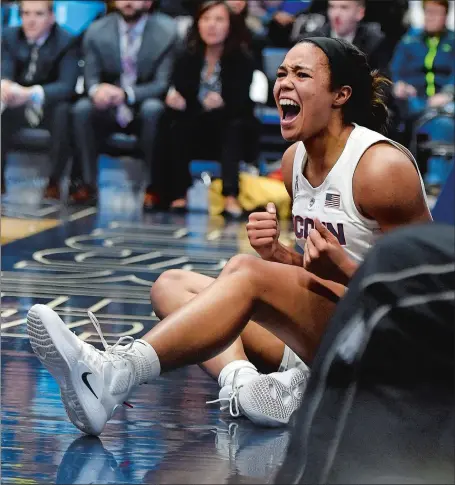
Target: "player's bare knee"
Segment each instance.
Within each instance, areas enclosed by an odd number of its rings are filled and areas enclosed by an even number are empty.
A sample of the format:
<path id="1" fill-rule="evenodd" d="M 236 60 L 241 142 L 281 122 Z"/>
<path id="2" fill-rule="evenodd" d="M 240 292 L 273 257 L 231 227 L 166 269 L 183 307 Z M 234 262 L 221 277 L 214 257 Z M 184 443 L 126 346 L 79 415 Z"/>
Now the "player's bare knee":
<path id="1" fill-rule="evenodd" d="M 164 272 L 160 275 L 156 281 L 152 286 L 150 292 L 150 297 L 153 307 L 159 307 L 166 295 L 169 295 L 171 291 L 179 291 L 183 289 L 182 286 L 187 272 L 182 270 L 172 269 Z"/>
<path id="2" fill-rule="evenodd" d="M 230 259 L 223 270 L 222 274 L 227 275 L 237 273 L 243 274 L 249 278 L 257 274 L 258 268 L 258 264 L 262 261 L 255 256 L 243 254 L 238 254 Z"/>

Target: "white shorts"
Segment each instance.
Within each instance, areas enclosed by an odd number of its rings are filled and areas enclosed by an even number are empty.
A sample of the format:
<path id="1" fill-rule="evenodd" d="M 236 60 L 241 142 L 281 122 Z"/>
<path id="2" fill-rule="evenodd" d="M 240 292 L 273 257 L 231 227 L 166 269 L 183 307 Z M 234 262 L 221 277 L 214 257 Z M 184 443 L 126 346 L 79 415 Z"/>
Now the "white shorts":
<path id="1" fill-rule="evenodd" d="M 279 368 L 279 372 L 283 372 L 293 368 L 299 368 L 303 370 L 309 370 L 308 366 L 304 362 L 299 356 L 286 345 L 283 354 L 283 358 Z"/>

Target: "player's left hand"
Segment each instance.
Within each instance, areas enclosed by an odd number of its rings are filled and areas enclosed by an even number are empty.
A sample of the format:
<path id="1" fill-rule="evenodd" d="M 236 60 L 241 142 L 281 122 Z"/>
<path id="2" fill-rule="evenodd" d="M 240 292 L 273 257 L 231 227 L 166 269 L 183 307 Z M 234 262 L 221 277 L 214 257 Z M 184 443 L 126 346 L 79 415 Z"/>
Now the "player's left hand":
<path id="1" fill-rule="evenodd" d="M 357 268 L 357 264 L 350 259 L 336 237 L 317 219 L 315 221 L 315 229 L 310 230 L 305 246 L 303 264 L 304 268 L 308 271 L 323 279 L 330 280 L 346 285 Z"/>

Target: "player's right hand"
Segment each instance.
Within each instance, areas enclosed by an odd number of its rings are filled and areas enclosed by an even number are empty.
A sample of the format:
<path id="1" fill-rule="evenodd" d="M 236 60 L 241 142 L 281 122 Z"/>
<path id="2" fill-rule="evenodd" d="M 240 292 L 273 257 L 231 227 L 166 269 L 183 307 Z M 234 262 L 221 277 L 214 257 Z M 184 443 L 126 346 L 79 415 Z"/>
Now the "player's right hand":
<path id="1" fill-rule="evenodd" d="M 274 203 L 268 203 L 265 212 L 257 212 L 253 213 L 249 216 L 249 220 L 246 227 L 250 244 L 261 257 L 263 260 L 273 260 L 273 257 L 279 245 L 278 238 L 279 240 L 280 231 Z"/>

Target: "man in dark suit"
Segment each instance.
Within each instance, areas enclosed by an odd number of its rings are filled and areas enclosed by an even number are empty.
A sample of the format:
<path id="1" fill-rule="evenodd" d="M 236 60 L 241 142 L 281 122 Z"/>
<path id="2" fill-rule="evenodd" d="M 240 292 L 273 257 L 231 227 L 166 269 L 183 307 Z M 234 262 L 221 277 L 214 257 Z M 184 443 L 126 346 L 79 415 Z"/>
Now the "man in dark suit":
<path id="1" fill-rule="evenodd" d="M 138 134 L 140 144 L 146 164 L 150 166 L 152 162 L 153 147 L 157 124 L 164 109 L 163 98 L 167 92 L 178 41 L 176 26 L 172 19 L 160 13 L 146 14 L 151 5 L 149 1 L 135 0 L 137 1 L 115 1 L 116 11 L 97 21 L 88 30 L 84 39 L 85 75 L 85 87 L 88 97 L 81 99 L 74 108 L 73 117 L 75 138 L 83 168 L 85 186 L 81 188 L 80 197 L 85 198 L 88 194 L 96 198 L 97 157 L 102 144 L 110 132 L 123 131 Z"/>
<path id="2" fill-rule="evenodd" d="M 5 174 L 6 156 L 11 147 L 11 138 L 21 127 L 43 127 L 51 132 L 50 156 L 52 165 L 51 175 L 45 196 L 59 198 L 58 184 L 69 156 L 70 107 L 69 102 L 74 94 L 78 75 L 78 51 L 74 44 L 74 38 L 55 23 L 52 1 L 24 1 L 20 3 L 22 26 L 4 29 L 2 40 L 1 105 L 2 113 L 1 148 L 2 160 L 1 181 L 3 194 L 5 190 Z"/>
<path id="3" fill-rule="evenodd" d="M 370 65 L 372 69 L 379 69 L 383 74 L 387 73 L 387 67 L 391 57 L 391 50 L 386 47 L 385 43 L 386 39 L 380 28 L 379 24 L 375 24 L 362 22 L 365 15 L 365 0 L 329 0 L 327 13 L 328 21 L 322 27 L 305 34 L 313 37 L 318 36 L 324 37 L 341 38 L 352 43 L 366 54 Z"/>

